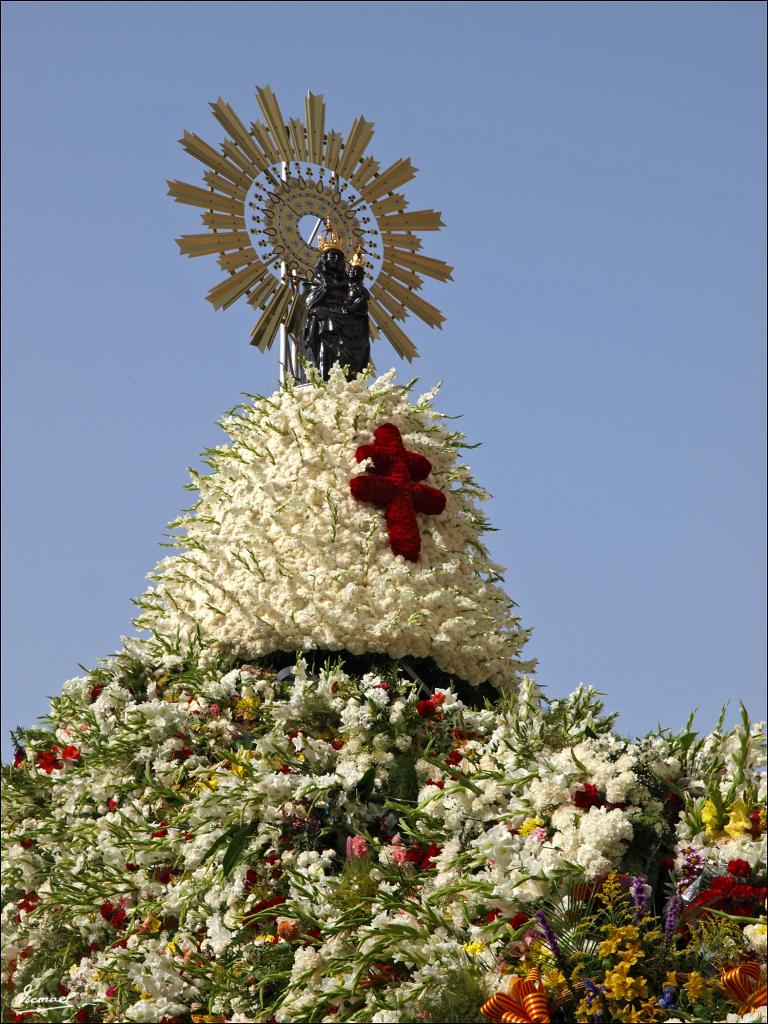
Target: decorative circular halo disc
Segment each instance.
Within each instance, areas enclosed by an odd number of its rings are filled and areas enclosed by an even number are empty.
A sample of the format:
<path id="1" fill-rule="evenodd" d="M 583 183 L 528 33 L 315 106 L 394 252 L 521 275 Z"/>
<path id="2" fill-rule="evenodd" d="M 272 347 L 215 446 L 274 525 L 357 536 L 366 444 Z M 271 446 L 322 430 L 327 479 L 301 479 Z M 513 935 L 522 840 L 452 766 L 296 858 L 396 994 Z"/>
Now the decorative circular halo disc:
<path id="1" fill-rule="evenodd" d="M 178 202 L 204 209 L 201 218 L 206 232 L 177 238 L 181 252 L 189 257 L 214 254 L 227 276 L 206 295 L 215 308 L 227 308 L 243 295 L 258 315 L 250 340 L 262 350 L 271 346 L 281 325 L 295 338 L 303 319 L 302 280 L 312 279 L 319 252 L 310 244 L 313 232 L 303 230 L 308 217 L 318 223 L 329 219 L 342 240 L 347 258 L 361 245 L 365 254 L 372 338 L 384 335 L 400 355 L 410 360 L 419 353 L 399 324 L 412 312 L 431 327 L 442 327 L 443 315 L 419 294 L 426 276 L 441 281 L 452 280 L 452 268 L 440 260 L 422 254 L 420 233 L 442 228 L 441 215 L 435 210 L 407 211 L 408 201 L 399 189 L 416 175 L 409 158 L 401 158 L 386 169 L 364 152 L 373 135 L 373 124 L 357 117 L 345 139 L 337 132 L 325 129 L 325 105 L 322 95 L 306 94 L 305 121 L 293 118 L 286 123 L 273 91 L 267 86 L 255 90 L 263 118 L 247 128 L 228 104 L 220 98 L 210 107 L 229 137 L 216 149 L 194 134 L 185 131 L 180 144 L 208 168 L 203 175 L 206 188 L 169 180 L 169 193 Z"/>

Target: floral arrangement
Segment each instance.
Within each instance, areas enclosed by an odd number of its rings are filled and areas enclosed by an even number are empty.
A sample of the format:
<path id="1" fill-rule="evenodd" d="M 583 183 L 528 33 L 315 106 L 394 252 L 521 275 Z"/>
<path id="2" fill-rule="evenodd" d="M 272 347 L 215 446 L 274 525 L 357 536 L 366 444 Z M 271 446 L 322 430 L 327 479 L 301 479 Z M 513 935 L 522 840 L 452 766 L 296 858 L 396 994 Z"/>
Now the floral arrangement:
<path id="1" fill-rule="evenodd" d="M 270 396 L 252 396 L 220 421 L 232 440 L 205 453 L 210 474 L 192 473 L 191 487 L 200 494 L 189 514 L 172 523 L 169 545 L 183 550 L 162 560 L 150 575 L 153 584 L 139 600 L 138 627 L 173 640 L 178 636 L 191 641 L 200 631 L 213 645 L 207 650 L 249 659 L 275 651 L 320 650 L 426 658 L 473 685 L 512 687 L 535 664 L 519 657 L 528 636 L 500 582 L 502 569 L 490 559 L 481 537 L 489 527 L 480 505 L 488 496 L 458 457 L 468 446 L 462 432 L 445 428 L 446 416 L 431 407 L 437 388 L 413 401 L 408 396 L 415 382 L 398 386 L 393 371 L 372 380 L 369 372 L 349 382 L 335 366 L 327 383 L 314 374 L 308 387 L 287 387 Z M 407 481 L 419 511 L 418 531 L 397 502 L 386 512 L 352 494 L 365 484 L 385 485 L 374 464 L 375 432 L 385 424 L 398 432 L 411 460 L 430 473 L 430 486 Z M 393 557 L 390 534 L 399 538 L 402 551 Z M 366 445 L 370 453 L 358 463 L 356 453 Z"/>
<path id="2" fill-rule="evenodd" d="M 621 736 L 593 690 L 581 687 L 565 699 L 548 700 L 527 677 L 518 694 L 473 708 L 452 685 L 425 687 L 407 660 L 304 657 L 282 669 L 273 658 L 234 664 L 195 647 L 170 649 L 153 640 L 138 658 L 128 651 L 64 687 L 43 727 L 18 731 L 15 763 L 3 767 L 5 799 L 3 834 L 3 1020 L 196 1022 L 423 1021 L 765 1021 L 766 885 L 764 731 L 745 716 L 733 730 L 656 732 L 633 742 Z"/>
<path id="3" fill-rule="evenodd" d="M 222 421 L 232 440 L 208 453 L 210 475 L 192 474 L 198 502 L 172 526 L 174 554 L 157 565 L 135 625 L 150 631 L 63 688 L 40 725 L 14 732 L 14 763 L 3 766 L 2 1021 L 302 1024 L 306 1022 L 557 1022 L 765 1020 L 766 885 L 765 734 L 744 715 L 736 729 L 724 730 L 724 717 L 703 737 L 688 725 L 631 740 L 619 734 L 595 691 L 581 687 L 564 699 L 544 698 L 521 655 L 527 636 L 480 539 L 488 525 L 477 504 L 487 496 L 458 458 L 466 443 L 431 406 L 432 392 L 413 402 L 390 374 L 347 381 L 336 368 L 328 380 L 252 399 Z"/>

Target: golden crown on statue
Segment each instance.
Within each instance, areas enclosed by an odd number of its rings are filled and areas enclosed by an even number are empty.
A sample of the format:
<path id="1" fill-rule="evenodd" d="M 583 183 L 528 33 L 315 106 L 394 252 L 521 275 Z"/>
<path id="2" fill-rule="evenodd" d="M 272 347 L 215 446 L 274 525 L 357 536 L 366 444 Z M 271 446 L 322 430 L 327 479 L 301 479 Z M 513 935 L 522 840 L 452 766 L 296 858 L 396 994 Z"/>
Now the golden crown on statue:
<path id="1" fill-rule="evenodd" d="M 318 237 L 318 243 L 317 247 L 319 252 L 324 252 L 331 249 L 335 249 L 344 252 L 344 246 L 340 237 L 334 229 L 330 218 L 327 218 L 325 224 L 325 231 L 323 235 Z"/>
<path id="2" fill-rule="evenodd" d="M 360 267 L 365 268 L 366 263 L 364 248 L 359 244 L 356 248 L 352 256 L 349 261 L 349 267 Z"/>

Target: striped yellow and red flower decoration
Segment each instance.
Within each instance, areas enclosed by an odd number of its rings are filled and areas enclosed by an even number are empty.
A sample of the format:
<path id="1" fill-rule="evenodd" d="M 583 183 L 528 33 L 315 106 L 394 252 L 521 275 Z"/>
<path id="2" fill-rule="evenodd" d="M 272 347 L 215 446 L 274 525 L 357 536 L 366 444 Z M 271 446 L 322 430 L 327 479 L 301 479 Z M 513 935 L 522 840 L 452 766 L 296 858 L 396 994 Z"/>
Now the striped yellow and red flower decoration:
<path id="1" fill-rule="evenodd" d="M 491 1021 L 497 1024 L 550 1024 L 551 1020 L 539 970 L 534 967 L 525 978 L 515 976 L 510 981 L 506 992 L 497 992 L 481 1006 L 481 1013 Z"/>
<path id="2" fill-rule="evenodd" d="M 748 962 L 725 971 L 721 976 L 721 985 L 727 996 L 740 1005 L 740 1014 L 744 1015 L 768 1003 L 768 989 L 759 965 L 754 962 Z"/>

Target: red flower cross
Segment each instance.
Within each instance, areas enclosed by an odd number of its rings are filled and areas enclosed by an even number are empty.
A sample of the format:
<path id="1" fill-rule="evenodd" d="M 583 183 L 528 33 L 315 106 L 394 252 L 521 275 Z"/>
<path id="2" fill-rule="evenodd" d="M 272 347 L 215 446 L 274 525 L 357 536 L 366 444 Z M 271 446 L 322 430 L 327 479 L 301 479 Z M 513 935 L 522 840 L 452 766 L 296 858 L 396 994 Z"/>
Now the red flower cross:
<path id="1" fill-rule="evenodd" d="M 351 492 L 356 499 L 385 507 L 388 534 L 392 551 L 413 562 L 418 561 L 420 552 L 420 536 L 415 513 L 440 514 L 446 506 L 446 496 L 439 490 L 421 483 L 433 469 L 429 460 L 422 455 L 405 449 L 399 429 L 391 423 L 385 423 L 374 430 L 374 444 L 361 445 L 356 452 L 357 463 L 370 458 L 373 464 L 366 473 L 352 478 L 350 482 Z"/>

